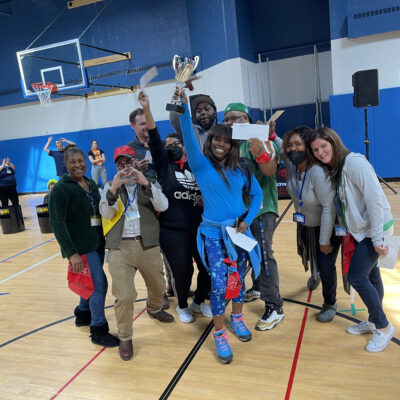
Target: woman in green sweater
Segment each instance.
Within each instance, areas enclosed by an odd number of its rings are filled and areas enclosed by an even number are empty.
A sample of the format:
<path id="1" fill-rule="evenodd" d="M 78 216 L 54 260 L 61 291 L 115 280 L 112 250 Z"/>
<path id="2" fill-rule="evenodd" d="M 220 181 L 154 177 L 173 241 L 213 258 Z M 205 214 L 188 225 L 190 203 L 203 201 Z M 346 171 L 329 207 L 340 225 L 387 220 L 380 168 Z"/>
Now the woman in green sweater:
<path id="1" fill-rule="evenodd" d="M 65 148 L 64 159 L 68 174 L 64 174 L 51 192 L 49 200 L 49 206 L 50 224 L 61 249 L 62 256 L 69 259 L 72 265 L 73 272 L 77 273 L 81 272 L 84 266 L 81 255 L 85 255 L 88 262 L 94 285 L 94 291 L 87 301 L 82 297 L 74 312 L 76 317 L 75 326 L 90 325 L 91 339 L 93 343 L 105 347 L 113 347 L 118 346 L 119 340 L 109 333 L 109 328 L 104 312 L 105 298 L 108 286 L 106 276 L 103 270 L 104 252 L 104 240 L 98 207 L 100 196 L 96 183 L 84 176 L 86 169 L 85 155 L 77 146 L 70 145 Z"/>

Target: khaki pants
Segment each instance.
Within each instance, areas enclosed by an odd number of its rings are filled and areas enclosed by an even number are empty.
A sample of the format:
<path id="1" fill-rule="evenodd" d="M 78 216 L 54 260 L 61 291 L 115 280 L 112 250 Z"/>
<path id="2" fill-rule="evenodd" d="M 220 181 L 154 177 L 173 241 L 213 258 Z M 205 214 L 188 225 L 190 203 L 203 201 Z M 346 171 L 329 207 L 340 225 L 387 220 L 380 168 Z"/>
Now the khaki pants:
<path id="1" fill-rule="evenodd" d="M 134 305 L 137 295 L 134 282 L 136 271 L 138 270 L 144 279 L 147 289 L 147 308 L 148 312 L 153 313 L 160 311 L 166 285 L 164 277 L 162 260 L 160 254 L 160 246 L 144 249 L 140 240 L 121 240 L 120 249 L 114 250 L 110 250 L 109 257 L 109 269 L 112 279 L 112 294 L 116 297 L 115 308 L 116 321 L 120 340 L 131 340 L 133 333 L 133 326 L 132 328 Z"/>

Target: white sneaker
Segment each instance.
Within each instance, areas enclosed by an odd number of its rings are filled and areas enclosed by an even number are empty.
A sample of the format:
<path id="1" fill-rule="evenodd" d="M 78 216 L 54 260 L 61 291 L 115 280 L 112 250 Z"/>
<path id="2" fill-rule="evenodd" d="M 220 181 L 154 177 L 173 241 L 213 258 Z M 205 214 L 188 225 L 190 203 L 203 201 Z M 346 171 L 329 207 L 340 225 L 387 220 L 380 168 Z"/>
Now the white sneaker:
<path id="1" fill-rule="evenodd" d="M 190 323 L 194 321 L 194 319 L 189 307 L 187 307 L 183 309 L 179 308 L 179 306 L 176 307 L 176 308 L 180 321 L 184 323 Z"/>
<path id="2" fill-rule="evenodd" d="M 388 333 L 385 333 L 379 330 L 375 330 L 372 338 L 370 342 L 366 345 L 365 349 L 369 352 L 379 352 L 384 350 L 388 345 L 390 341 L 393 337 L 395 335 L 396 331 L 394 327 L 390 322 L 389 324 L 390 328 Z"/>
<path id="3" fill-rule="evenodd" d="M 359 335 L 367 333 L 371 333 L 375 331 L 375 329 L 376 329 L 374 324 L 368 321 L 363 321 L 358 324 L 351 326 L 346 329 L 346 332 L 353 335 Z"/>
<path id="4" fill-rule="evenodd" d="M 192 313 L 198 314 L 202 314 L 204 316 L 209 318 L 213 317 L 213 315 L 211 309 L 211 308 L 207 303 L 203 302 L 199 305 L 193 301 L 190 305 L 189 307 Z"/>

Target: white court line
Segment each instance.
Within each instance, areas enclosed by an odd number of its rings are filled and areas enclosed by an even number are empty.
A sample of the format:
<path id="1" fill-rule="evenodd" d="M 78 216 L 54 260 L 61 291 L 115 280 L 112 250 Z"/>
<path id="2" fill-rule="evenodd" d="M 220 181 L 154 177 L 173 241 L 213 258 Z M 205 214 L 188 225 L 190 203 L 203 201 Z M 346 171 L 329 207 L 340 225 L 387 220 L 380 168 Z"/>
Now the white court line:
<path id="1" fill-rule="evenodd" d="M 2 284 L 22 274 L 23 273 L 28 271 L 50 260 L 62 254 L 60 252 L 42 261 L 19 272 L 1 281 L 0 280 L 0 284 Z"/>

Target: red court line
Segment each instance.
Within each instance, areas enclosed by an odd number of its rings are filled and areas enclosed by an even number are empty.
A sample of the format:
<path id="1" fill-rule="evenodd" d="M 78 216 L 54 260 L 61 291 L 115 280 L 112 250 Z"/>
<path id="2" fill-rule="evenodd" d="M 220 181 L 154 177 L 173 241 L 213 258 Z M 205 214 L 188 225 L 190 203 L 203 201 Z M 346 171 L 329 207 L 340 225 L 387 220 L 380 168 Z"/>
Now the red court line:
<path id="1" fill-rule="evenodd" d="M 73 376 L 70 380 L 59 389 L 55 395 L 50 398 L 50 400 L 52 400 L 56 398 L 63 391 L 92 363 L 100 354 L 106 350 L 106 347 L 103 347 L 100 351 Z M 141 316 L 147 308 L 146 306 L 145 308 L 134 317 L 133 322 Z"/>
<path id="2" fill-rule="evenodd" d="M 301 328 L 300 330 L 298 339 L 295 353 L 292 365 L 292 367 L 288 383 L 287 390 L 285 396 L 285 400 L 289 400 L 294 379 L 298 360 L 304 332 L 307 318 L 309 309 L 309 307 L 305 307 Z M 312 291 L 310 289 L 309 294 L 307 299 L 307 303 L 310 303 L 312 295 Z"/>

